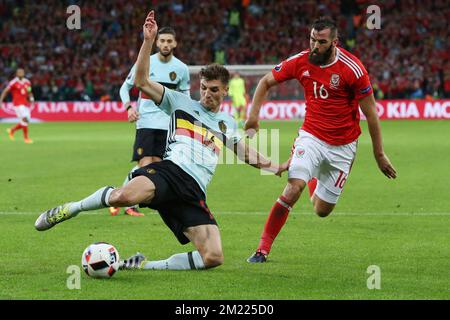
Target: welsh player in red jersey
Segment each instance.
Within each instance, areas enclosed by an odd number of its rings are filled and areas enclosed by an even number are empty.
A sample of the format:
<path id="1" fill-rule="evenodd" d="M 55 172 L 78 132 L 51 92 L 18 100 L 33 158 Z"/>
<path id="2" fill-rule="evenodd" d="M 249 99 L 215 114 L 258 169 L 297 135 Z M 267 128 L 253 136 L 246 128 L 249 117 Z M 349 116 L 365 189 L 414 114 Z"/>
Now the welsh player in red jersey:
<path id="1" fill-rule="evenodd" d="M 380 126 L 372 88 L 367 71 L 359 60 L 349 52 L 338 46 L 337 29 L 334 21 L 328 18 L 320 18 L 313 23 L 310 35 L 310 49 L 301 52 L 282 62 L 260 80 L 254 95 L 251 112 L 244 128 L 250 133 L 252 129 L 257 131 L 259 127 L 258 123 L 259 111 L 269 89 L 278 84 L 291 79 L 297 79 L 304 88 L 306 103 L 306 112 L 305 119 L 292 148 L 289 169 L 288 182 L 282 194 L 274 204 L 266 221 L 257 251 L 247 261 L 252 263 L 265 262 L 276 237 L 285 223 L 290 211 L 308 184 L 315 213 L 322 217 L 326 217 L 332 212 L 343 189 L 355 157 L 358 137 L 361 132 L 359 124 L 359 105 L 366 118 L 372 142 L 374 156 L 379 168 L 389 178 L 396 178 L 396 171 L 384 152 Z"/>
<path id="2" fill-rule="evenodd" d="M 30 114 L 29 103 L 34 102 L 34 99 L 31 88 L 31 82 L 25 78 L 25 73 L 24 69 L 20 68 L 16 70 L 16 77 L 10 81 L 8 85 L 3 91 L 0 96 L 0 107 L 2 104 L 4 99 L 9 92 L 12 94 L 12 98 L 14 107 L 16 114 L 19 119 L 19 123 L 15 126 L 6 130 L 11 140 L 14 140 L 14 132 L 20 129 L 23 129 L 24 142 L 29 144 L 34 142 L 28 137 L 28 127 L 30 120 Z"/>

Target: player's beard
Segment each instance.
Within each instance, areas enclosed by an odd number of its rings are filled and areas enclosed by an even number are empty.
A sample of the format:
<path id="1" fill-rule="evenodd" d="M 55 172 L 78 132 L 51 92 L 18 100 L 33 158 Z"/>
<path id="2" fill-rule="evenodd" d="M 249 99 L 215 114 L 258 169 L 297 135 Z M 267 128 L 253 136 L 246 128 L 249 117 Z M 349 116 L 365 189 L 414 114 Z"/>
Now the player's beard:
<path id="1" fill-rule="evenodd" d="M 166 53 L 161 50 L 159 52 L 162 56 L 166 58 L 166 57 L 170 56 L 173 52 L 173 48 L 172 50 L 170 50 L 167 52 Z"/>
<path id="2" fill-rule="evenodd" d="M 311 51 L 308 57 L 309 62 L 315 65 L 319 66 L 327 64 L 331 55 L 333 51 L 333 45 L 330 44 L 329 48 L 322 53 L 318 53 L 318 49 L 315 49 Z M 313 55 L 314 52 L 315 52 L 318 54 Z"/>

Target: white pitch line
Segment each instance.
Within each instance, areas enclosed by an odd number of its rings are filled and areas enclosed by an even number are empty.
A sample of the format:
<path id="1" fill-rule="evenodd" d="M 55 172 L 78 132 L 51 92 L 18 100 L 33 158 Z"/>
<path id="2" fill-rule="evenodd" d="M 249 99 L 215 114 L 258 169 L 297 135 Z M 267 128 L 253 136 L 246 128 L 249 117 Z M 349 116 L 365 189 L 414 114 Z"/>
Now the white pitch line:
<path id="1" fill-rule="evenodd" d="M 450 216 L 450 212 L 418 212 L 414 213 L 402 212 L 372 212 L 368 213 L 346 212 L 335 212 L 330 215 L 330 217 L 335 215 L 342 216 Z M 255 212 L 233 211 L 216 211 L 212 213 L 215 215 L 256 215 L 267 216 L 269 212 L 261 211 Z M 0 215 L 38 215 L 43 212 L 32 212 L 10 211 L 0 211 Z M 102 212 L 100 211 L 84 212 L 83 215 L 110 215 L 107 211 Z M 290 215 L 303 215 L 301 216 L 316 215 L 312 212 L 291 212 Z"/>
<path id="2" fill-rule="evenodd" d="M 359 212 L 334 212 L 330 214 L 330 217 L 335 215 L 344 216 L 450 216 L 450 212 L 418 212 L 414 213 L 402 212 L 371 212 L 367 213 Z M 268 215 L 269 212 L 238 212 L 240 211 L 234 212 L 223 212 L 217 211 L 212 214 L 223 215 Z M 311 215 L 316 215 L 312 212 L 291 212 L 290 215 L 302 215 L 306 216 Z"/>

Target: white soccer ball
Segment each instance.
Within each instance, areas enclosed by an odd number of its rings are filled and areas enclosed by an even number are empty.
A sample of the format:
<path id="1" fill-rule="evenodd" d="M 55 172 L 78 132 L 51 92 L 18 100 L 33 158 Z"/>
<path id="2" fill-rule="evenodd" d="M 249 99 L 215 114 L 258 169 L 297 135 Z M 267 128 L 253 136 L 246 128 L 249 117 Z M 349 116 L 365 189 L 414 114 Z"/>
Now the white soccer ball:
<path id="1" fill-rule="evenodd" d="M 98 242 L 90 245 L 85 249 L 82 255 L 82 259 L 81 263 L 84 270 L 89 276 L 96 278 L 109 278 L 113 276 L 115 272 L 119 269 L 119 254 L 117 250 L 113 245 L 106 243 L 102 242 Z"/>

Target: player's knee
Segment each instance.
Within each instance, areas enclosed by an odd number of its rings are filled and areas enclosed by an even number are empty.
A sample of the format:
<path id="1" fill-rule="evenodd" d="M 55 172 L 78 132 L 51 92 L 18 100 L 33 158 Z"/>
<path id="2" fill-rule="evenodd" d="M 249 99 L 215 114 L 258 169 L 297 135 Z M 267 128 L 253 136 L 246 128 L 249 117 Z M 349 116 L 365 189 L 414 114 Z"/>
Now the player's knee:
<path id="1" fill-rule="evenodd" d="M 314 205 L 314 210 L 316 214 L 320 217 L 324 218 L 326 217 L 332 212 L 333 208 L 328 208 L 320 207 L 316 205 L 315 207 Z"/>
<path id="2" fill-rule="evenodd" d="M 205 268 L 211 268 L 219 266 L 223 264 L 224 258 L 223 253 L 220 251 L 217 251 L 213 252 L 206 252 L 202 257 Z"/>
<path id="3" fill-rule="evenodd" d="M 283 195 L 287 203 L 292 206 L 296 203 L 300 196 L 304 188 L 304 186 L 297 184 L 289 184 L 288 186 L 283 193 Z"/>

